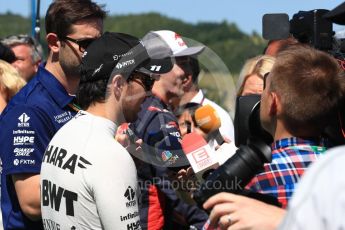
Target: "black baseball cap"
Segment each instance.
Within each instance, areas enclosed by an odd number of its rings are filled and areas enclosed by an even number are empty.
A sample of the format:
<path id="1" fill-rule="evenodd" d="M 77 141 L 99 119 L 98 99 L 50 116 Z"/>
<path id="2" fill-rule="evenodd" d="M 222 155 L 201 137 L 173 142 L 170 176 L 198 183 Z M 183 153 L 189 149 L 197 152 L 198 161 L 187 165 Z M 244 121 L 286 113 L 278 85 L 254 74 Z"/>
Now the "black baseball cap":
<path id="1" fill-rule="evenodd" d="M 323 16 L 324 18 L 328 19 L 334 23 L 342 25 L 345 25 L 345 2 L 342 3 L 327 13 Z"/>
<path id="2" fill-rule="evenodd" d="M 89 45 L 83 55 L 80 67 L 81 79 L 80 83 L 89 82 L 93 82 L 102 79 L 108 79 L 116 74 L 120 74 L 127 78 L 133 71 L 140 72 L 147 74 L 161 74 L 169 72 L 173 66 L 173 61 L 171 57 L 170 48 L 162 46 L 149 49 L 146 49 L 142 42 L 137 38 L 128 34 L 111 32 L 105 32 L 103 35 Z"/>

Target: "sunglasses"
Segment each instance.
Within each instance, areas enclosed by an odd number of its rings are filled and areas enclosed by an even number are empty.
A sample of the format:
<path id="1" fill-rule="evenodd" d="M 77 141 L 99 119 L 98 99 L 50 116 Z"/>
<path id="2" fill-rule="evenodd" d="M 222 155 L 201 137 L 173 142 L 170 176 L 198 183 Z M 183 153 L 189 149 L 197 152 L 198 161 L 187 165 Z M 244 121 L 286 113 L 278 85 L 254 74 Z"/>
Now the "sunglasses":
<path id="1" fill-rule="evenodd" d="M 93 38 L 79 39 L 74 39 L 66 36 L 66 37 L 62 38 L 64 39 L 72 42 L 78 45 L 79 46 L 79 50 L 80 52 L 84 52 L 91 43 L 97 39 Z"/>
<path id="2" fill-rule="evenodd" d="M 264 74 L 263 79 L 263 89 L 265 89 L 267 84 L 266 82 L 268 75 L 269 77 L 270 72 L 268 72 Z"/>
<path id="3" fill-rule="evenodd" d="M 137 71 L 134 71 L 132 75 L 130 75 L 129 79 L 128 77 L 128 81 L 134 81 L 138 83 L 144 87 L 145 91 L 151 91 L 154 83 L 159 76 L 160 75 L 154 74 L 150 74 Z"/>

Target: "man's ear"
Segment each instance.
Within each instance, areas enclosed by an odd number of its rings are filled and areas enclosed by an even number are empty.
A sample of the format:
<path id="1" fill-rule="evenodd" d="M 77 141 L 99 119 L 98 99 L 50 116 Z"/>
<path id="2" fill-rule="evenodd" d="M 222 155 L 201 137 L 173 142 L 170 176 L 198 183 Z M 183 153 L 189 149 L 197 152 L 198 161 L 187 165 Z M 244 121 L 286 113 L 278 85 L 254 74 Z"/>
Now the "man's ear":
<path id="1" fill-rule="evenodd" d="M 38 70 L 38 68 L 41 63 L 41 59 L 40 61 L 37 61 L 34 66 L 36 73 Z"/>
<path id="2" fill-rule="evenodd" d="M 190 74 L 186 75 L 182 78 L 182 84 L 184 88 L 188 90 L 193 84 L 192 79 L 192 75 Z"/>
<path id="3" fill-rule="evenodd" d="M 125 82 L 124 78 L 120 75 L 115 75 L 112 79 L 112 89 L 115 97 L 118 99 L 120 98 L 124 87 Z"/>
<path id="4" fill-rule="evenodd" d="M 269 115 L 274 116 L 278 116 L 276 115 L 281 113 L 281 103 L 280 99 L 276 93 L 274 92 L 270 92 L 270 106 Z"/>
<path id="5" fill-rule="evenodd" d="M 46 38 L 49 49 L 54 53 L 57 53 L 59 50 L 61 46 L 61 42 L 60 41 L 55 33 L 50 33 L 46 35 Z"/>

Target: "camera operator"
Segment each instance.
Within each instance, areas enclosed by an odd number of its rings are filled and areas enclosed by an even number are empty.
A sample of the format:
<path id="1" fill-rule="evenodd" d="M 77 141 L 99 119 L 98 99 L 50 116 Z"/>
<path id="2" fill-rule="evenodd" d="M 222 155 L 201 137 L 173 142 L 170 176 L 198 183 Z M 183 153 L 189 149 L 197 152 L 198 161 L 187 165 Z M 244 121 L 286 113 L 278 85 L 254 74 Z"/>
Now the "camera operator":
<path id="1" fill-rule="evenodd" d="M 318 158 L 325 148 L 320 142 L 320 135 L 327 122 L 334 114 L 342 96 L 341 81 L 341 71 L 336 61 L 325 53 L 306 46 L 296 45 L 278 54 L 276 61 L 270 74 L 266 75 L 264 81 L 264 89 L 261 100 L 260 116 L 263 127 L 272 134 L 275 141 L 272 146 L 272 163 L 266 164 L 264 172 L 259 174 L 250 182 L 248 187 L 254 191 L 272 195 L 276 197 L 285 207 L 294 190 L 295 185 L 309 164 Z M 279 223 L 279 219 L 283 216 L 284 211 L 255 200 L 231 194 L 221 193 L 211 198 L 204 204 L 204 208 L 212 210 L 210 217 L 210 226 L 213 227 L 219 220 L 221 225 L 224 229 L 233 224 L 239 227 L 246 227 L 256 229 L 273 229 L 268 227 L 271 223 L 264 225 L 271 218 L 271 222 Z M 262 221 L 255 218 L 254 214 L 264 216 Z M 265 213 L 273 213 L 277 217 L 267 217 Z"/>
<path id="2" fill-rule="evenodd" d="M 272 162 L 265 165 L 264 172 L 260 173 L 254 177 L 247 187 L 253 191 L 275 196 L 285 209 L 289 199 L 292 195 L 296 184 L 306 168 L 322 154 L 326 149 L 323 143 L 320 142 L 320 136 L 327 123 L 335 113 L 341 94 L 341 88 L 339 80 L 339 74 L 340 70 L 336 61 L 325 53 L 312 48 L 299 45 L 278 54 L 276 62 L 270 74 L 264 76 L 264 89 L 261 100 L 260 116 L 262 126 L 274 137 L 274 142 L 272 145 Z"/>

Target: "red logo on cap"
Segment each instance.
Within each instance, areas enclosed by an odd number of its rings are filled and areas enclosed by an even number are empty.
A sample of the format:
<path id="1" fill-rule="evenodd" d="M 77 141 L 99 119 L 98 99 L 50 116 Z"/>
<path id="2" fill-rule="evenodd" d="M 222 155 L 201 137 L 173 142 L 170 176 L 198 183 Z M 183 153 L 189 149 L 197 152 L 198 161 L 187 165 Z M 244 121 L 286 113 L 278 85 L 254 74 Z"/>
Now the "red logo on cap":
<path id="1" fill-rule="evenodd" d="M 180 37 L 181 39 L 181 35 L 176 33 L 175 34 L 175 40 L 179 39 Z"/>
<path id="2" fill-rule="evenodd" d="M 180 47 L 181 45 L 181 47 L 186 45 L 181 36 L 182 35 L 180 35 L 176 33 L 175 34 L 175 40 L 178 40 L 179 39 L 178 44 Z"/>

